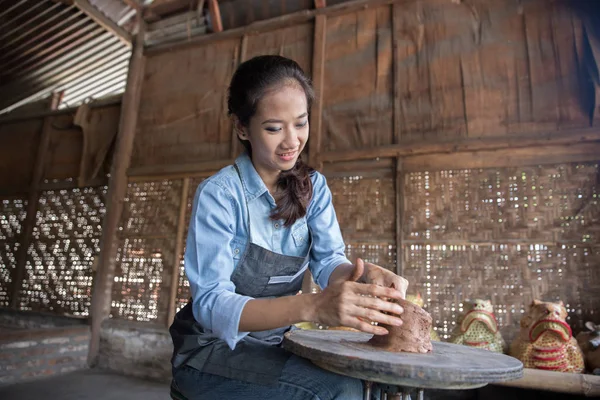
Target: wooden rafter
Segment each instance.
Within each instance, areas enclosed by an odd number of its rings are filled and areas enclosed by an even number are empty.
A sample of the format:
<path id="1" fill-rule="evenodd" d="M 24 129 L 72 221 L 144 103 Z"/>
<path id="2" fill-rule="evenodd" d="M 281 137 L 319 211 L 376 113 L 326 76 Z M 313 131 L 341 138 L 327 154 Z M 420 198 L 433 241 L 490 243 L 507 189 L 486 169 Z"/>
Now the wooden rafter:
<path id="1" fill-rule="evenodd" d="M 222 22 L 218 2 L 217 0 L 209 0 L 208 4 L 209 6 L 209 10 L 213 32 L 222 32 L 223 30 Z"/>
<path id="2" fill-rule="evenodd" d="M 128 32 L 113 21 L 107 17 L 102 13 L 87 0 L 74 0 L 74 4 L 82 11 L 105 29 L 110 32 L 116 36 L 127 45 L 131 48 L 132 42 L 132 38 L 129 32 Z"/>

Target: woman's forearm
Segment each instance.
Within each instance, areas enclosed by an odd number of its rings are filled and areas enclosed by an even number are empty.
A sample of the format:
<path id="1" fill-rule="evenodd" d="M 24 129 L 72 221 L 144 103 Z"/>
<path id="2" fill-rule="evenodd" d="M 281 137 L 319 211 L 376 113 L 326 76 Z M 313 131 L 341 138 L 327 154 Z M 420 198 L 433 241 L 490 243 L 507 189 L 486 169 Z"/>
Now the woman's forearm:
<path id="1" fill-rule="evenodd" d="M 300 295 L 290 296 L 268 299 L 254 299 L 247 302 L 242 311 L 239 324 L 239 332 L 250 332 L 268 330 L 291 325 L 300 322 L 311 321 L 315 321 L 315 297 L 318 294 L 302 294 Z"/>

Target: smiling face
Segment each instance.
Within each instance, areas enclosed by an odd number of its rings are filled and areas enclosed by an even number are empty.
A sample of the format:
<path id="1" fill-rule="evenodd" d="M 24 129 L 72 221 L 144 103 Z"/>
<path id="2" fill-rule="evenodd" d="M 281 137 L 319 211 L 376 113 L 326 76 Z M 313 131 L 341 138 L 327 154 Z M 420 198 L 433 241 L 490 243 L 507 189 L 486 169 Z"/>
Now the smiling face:
<path id="1" fill-rule="evenodd" d="M 308 139 L 309 133 L 307 99 L 304 90 L 297 84 L 291 82 L 266 91 L 258 103 L 256 112 L 250 120 L 248 126 L 241 126 L 238 120 L 236 126 L 240 139 L 249 141 L 252 149 L 252 162 L 257 171 L 269 189 L 273 189 L 279 173 L 293 168 Z"/>

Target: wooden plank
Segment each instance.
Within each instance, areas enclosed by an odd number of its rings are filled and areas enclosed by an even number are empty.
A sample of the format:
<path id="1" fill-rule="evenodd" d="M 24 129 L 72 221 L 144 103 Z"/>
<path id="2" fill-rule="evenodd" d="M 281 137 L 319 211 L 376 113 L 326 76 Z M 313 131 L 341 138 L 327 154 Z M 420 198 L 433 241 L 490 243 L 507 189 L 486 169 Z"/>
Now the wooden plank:
<path id="1" fill-rule="evenodd" d="M 32 235 L 36 222 L 36 215 L 38 206 L 40 187 L 41 182 L 44 175 L 44 169 L 49 146 L 52 128 L 52 117 L 46 117 L 43 124 L 36 156 L 35 167 L 29 191 L 28 201 L 25 222 L 24 220 L 22 233 L 19 239 L 20 244 L 16 258 L 16 265 L 13 271 L 12 282 L 12 292 L 10 297 L 11 301 L 10 307 L 14 309 L 18 309 L 19 295 L 22 281 L 24 277 L 28 250 Z"/>
<path id="2" fill-rule="evenodd" d="M 589 142 L 600 140 L 600 128 L 591 128 L 556 131 L 548 133 L 524 134 L 526 135 L 512 134 L 494 137 L 464 138 L 448 140 L 432 141 L 428 140 L 408 141 L 397 144 L 362 149 L 331 152 L 323 153 L 322 158 L 324 162 L 337 162 L 384 157 L 409 156 L 423 154 L 451 153 L 511 148 L 521 148 L 554 145 L 566 145 Z"/>
<path id="3" fill-rule="evenodd" d="M 238 138 L 235 126 L 232 126 L 231 148 L 230 157 L 233 160 L 240 154 L 242 146 Z M 238 59 L 238 66 L 246 60 L 247 53 L 248 37 L 247 35 L 243 35 L 240 44 L 240 49 Z"/>
<path id="4" fill-rule="evenodd" d="M 322 170 L 323 166 L 321 158 L 322 134 L 322 121 L 323 95 L 325 88 L 324 82 L 325 64 L 326 24 L 327 20 L 325 15 L 318 15 L 315 20 L 313 55 L 312 77 L 315 94 L 315 99 L 312 106 L 310 121 L 309 158 L 309 162 L 316 170 Z"/>
<path id="5" fill-rule="evenodd" d="M 136 20 L 139 28 L 131 57 L 126 89 L 123 99 L 121 117 L 110 176 L 107 204 L 107 212 L 104 219 L 102 235 L 100 245 L 101 250 L 98 270 L 94 284 L 91 308 L 91 337 L 88 358 L 88 363 L 93 366 L 96 362 L 99 350 L 101 324 L 109 316 L 114 272 L 116 264 L 116 236 L 123 207 L 123 201 L 127 188 L 127 171 L 130 162 L 137 122 L 145 59 L 143 53 L 143 45 L 145 30 L 145 23 L 139 13 Z"/>
<path id="6" fill-rule="evenodd" d="M 401 158 L 396 158 L 395 179 L 395 184 L 396 202 L 395 200 L 396 214 L 396 271 L 397 275 L 402 276 L 404 268 L 404 260 L 403 253 L 404 247 L 403 238 L 404 214 L 405 206 L 404 208 L 405 190 L 405 174 L 404 172 Z"/>
<path id="7" fill-rule="evenodd" d="M 496 385 L 548 391 L 584 395 L 587 397 L 593 397 L 600 396 L 600 376 L 539 370 L 536 369 L 524 368 L 522 378 L 516 380 L 498 383 L 493 383 Z"/>
<path id="8" fill-rule="evenodd" d="M 217 33 L 223 31 L 223 27 L 220 12 L 219 6 L 217 0 L 209 0 L 209 10 L 213 32 Z"/>
<path id="9" fill-rule="evenodd" d="M 171 165 L 145 166 L 132 168 L 128 170 L 127 175 L 133 178 L 137 178 L 145 176 L 164 179 L 165 176 L 175 176 L 173 175 L 185 176 L 200 172 L 215 172 L 229 165 L 233 164 L 234 160 L 232 159 L 224 159 L 226 160 L 206 161 L 202 162 Z"/>
<path id="10" fill-rule="evenodd" d="M 401 1 L 403 0 L 351 0 L 340 4 L 312 10 L 305 10 L 262 21 L 259 21 L 246 26 L 209 35 L 205 35 L 193 38 L 184 42 L 171 43 L 149 47 L 146 51 L 146 55 L 150 55 L 192 47 L 212 42 L 240 37 L 246 34 L 250 34 L 283 28 L 313 20 L 316 16 L 321 15 L 332 16 L 350 13 L 370 8 L 375 8 Z"/>
<path id="11" fill-rule="evenodd" d="M 131 48 L 132 42 L 132 38 L 130 34 L 124 29 L 108 18 L 101 12 L 86 0 L 74 0 L 75 5 L 83 12 L 100 25 L 105 29 L 116 36 L 124 43 Z"/>
<path id="12" fill-rule="evenodd" d="M 58 110 L 51 110 L 49 111 L 20 113 L 17 111 L 9 113 L 5 116 L 0 116 L 0 124 L 5 124 L 40 118 L 48 116 L 70 114 L 74 115 L 79 107 L 71 107 Z M 121 96 L 113 97 L 103 100 L 99 100 L 89 104 L 91 108 L 108 107 L 121 104 Z"/>
<path id="13" fill-rule="evenodd" d="M 141 12 L 142 11 L 142 7 L 138 1 L 136 0 L 123 0 L 123 2 L 133 9 L 135 9 L 137 12 Z"/>
<path id="14" fill-rule="evenodd" d="M 167 327 L 169 327 L 174 318 L 176 310 L 175 311 L 177 293 L 179 280 L 179 271 L 180 259 L 183 254 L 185 240 L 184 235 L 186 228 L 186 218 L 187 205 L 190 183 L 190 178 L 186 176 L 183 180 L 181 195 L 177 229 L 176 241 L 172 268 L 171 283 L 169 295 L 169 306 L 167 318 Z"/>
<path id="15" fill-rule="evenodd" d="M 401 81 L 400 76 L 400 64 L 398 50 L 398 40 L 399 40 L 397 32 L 401 27 L 401 14 L 402 10 L 400 5 L 394 4 L 392 7 L 392 64 L 393 86 L 393 131 L 394 143 L 399 143 L 402 137 L 401 126 L 401 117 L 402 113 L 401 109 L 400 90 L 400 85 Z"/>
<path id="16" fill-rule="evenodd" d="M 449 154 L 432 154 L 408 157 L 404 158 L 404 167 L 406 171 L 427 171 L 449 169 L 467 169 L 501 167 L 510 167 L 575 162 L 600 161 L 600 140 L 595 142 L 581 143 L 559 146 L 542 146 L 523 148 L 509 148 L 493 150 L 487 150 Z"/>

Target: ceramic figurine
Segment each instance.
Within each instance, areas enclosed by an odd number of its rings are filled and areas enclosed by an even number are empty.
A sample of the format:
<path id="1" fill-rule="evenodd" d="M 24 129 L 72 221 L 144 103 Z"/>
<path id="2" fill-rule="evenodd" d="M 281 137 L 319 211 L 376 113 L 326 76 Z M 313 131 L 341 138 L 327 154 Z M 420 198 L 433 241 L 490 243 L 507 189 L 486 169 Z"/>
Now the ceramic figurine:
<path id="1" fill-rule="evenodd" d="M 450 340 L 451 343 L 460 344 L 472 347 L 480 348 L 500 353 L 504 352 L 506 345 L 498 329 L 497 321 L 493 312 L 493 306 L 489 300 L 478 299 L 468 302 L 465 306 L 465 312 L 460 320 L 458 325 L 455 329 Z"/>
<path id="2" fill-rule="evenodd" d="M 576 339 L 584 355 L 585 364 L 588 372 L 592 373 L 595 375 L 600 375 L 600 325 L 597 325 L 590 321 L 587 321 L 585 325 L 588 330 L 580 332 L 576 337 Z"/>
<path id="3" fill-rule="evenodd" d="M 424 305 L 424 301 L 421 296 L 418 292 L 417 295 L 413 295 L 409 294 L 406 295 L 406 300 L 407 300 L 420 307 L 423 308 Z M 437 333 L 432 327 L 430 331 L 430 339 L 433 341 L 441 341 L 438 334 Z"/>
<path id="4" fill-rule="evenodd" d="M 562 302 L 554 303 L 534 300 L 520 322 L 520 333 L 511 345 L 509 354 L 523 362 L 525 368 L 531 368 L 563 372 L 581 373 L 584 368 L 583 355 L 579 347 L 570 327 L 566 322 L 567 312 Z"/>

